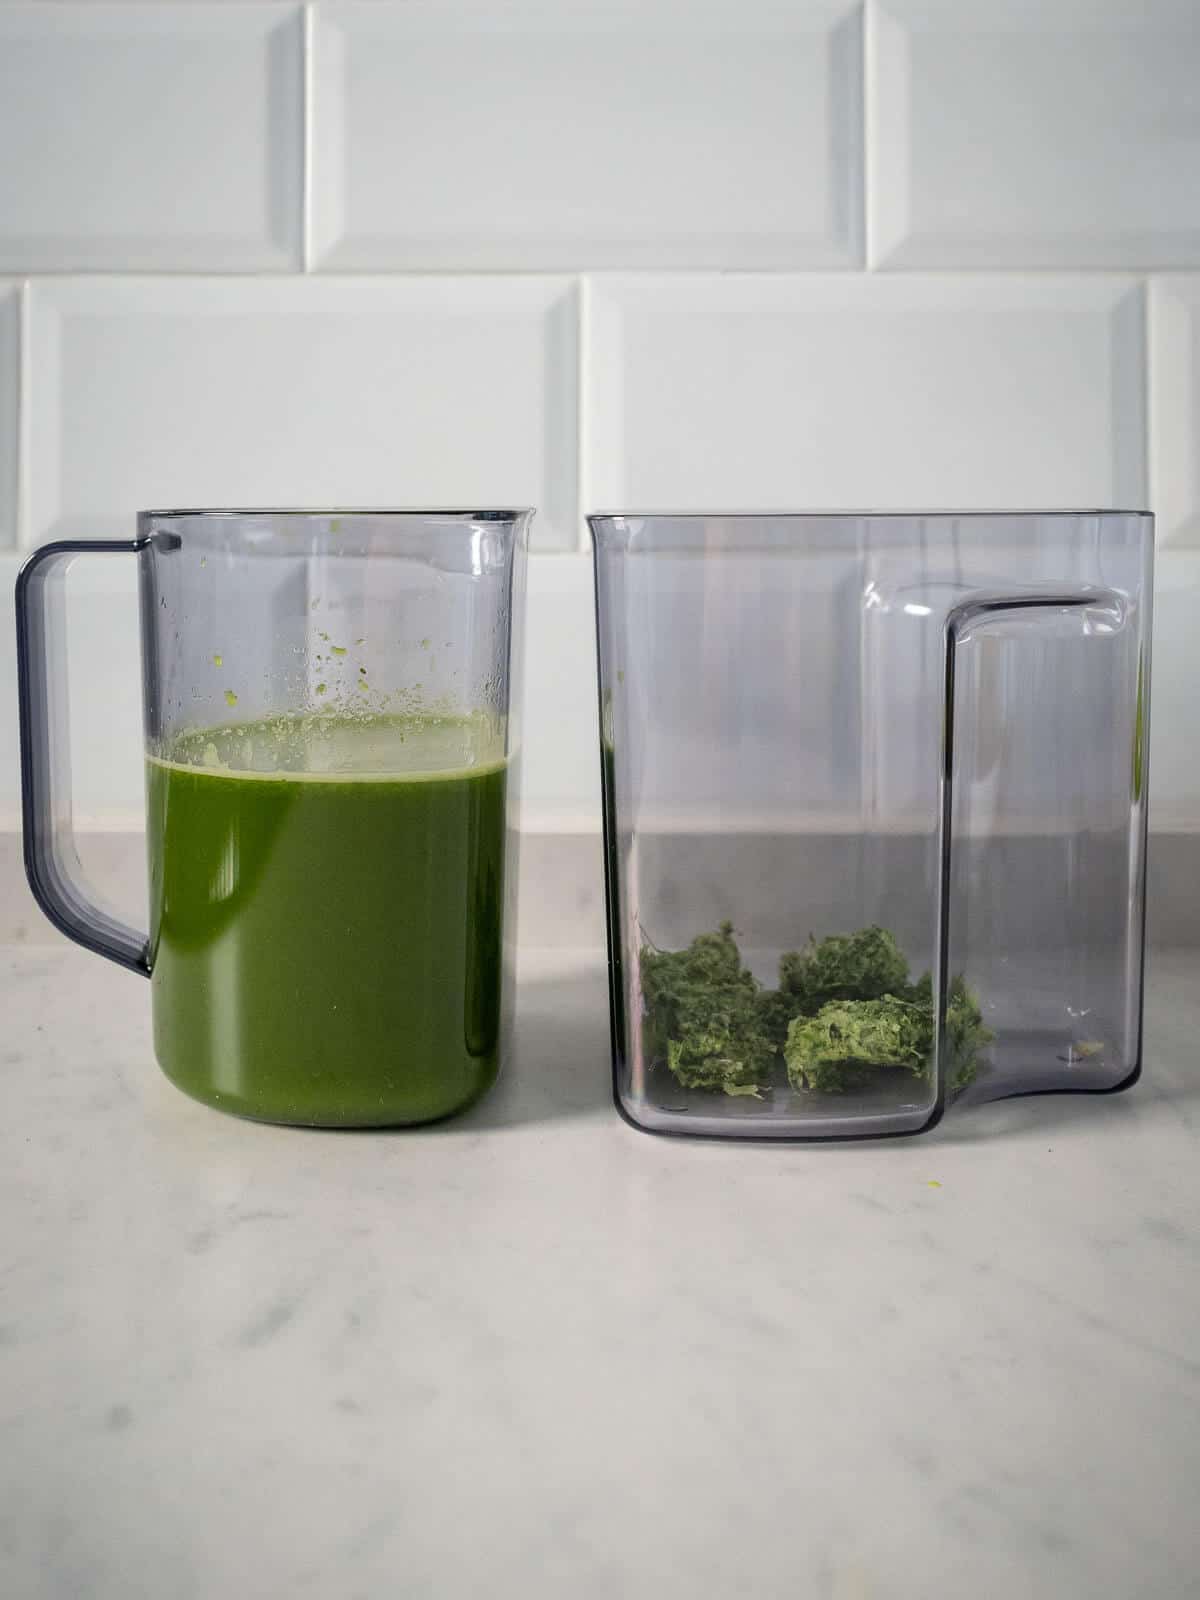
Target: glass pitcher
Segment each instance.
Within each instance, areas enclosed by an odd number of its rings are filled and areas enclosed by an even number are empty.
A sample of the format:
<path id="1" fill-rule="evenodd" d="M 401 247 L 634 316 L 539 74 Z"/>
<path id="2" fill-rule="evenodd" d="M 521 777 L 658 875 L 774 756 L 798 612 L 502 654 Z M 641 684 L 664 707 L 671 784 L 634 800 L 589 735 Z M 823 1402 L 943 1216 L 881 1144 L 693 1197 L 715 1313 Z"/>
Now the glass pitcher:
<path id="1" fill-rule="evenodd" d="M 972 515 L 600 515 L 589 518 L 595 549 L 602 765 L 615 1100 L 627 1119 L 648 1130 L 748 1137 L 832 1137 L 920 1132 L 936 1123 L 947 1102 L 1043 1090 L 1115 1090 L 1140 1072 L 1152 518 L 1139 512 Z"/>
<path id="2" fill-rule="evenodd" d="M 152 979 L 155 1054 L 169 1079 L 197 1099 L 230 1111 L 275 1122 L 350 1127 L 422 1123 L 464 1108 L 495 1080 L 511 1015 L 509 940 L 515 935 L 517 706 L 528 511 L 178 511 L 141 513 L 133 541 L 48 544 L 30 557 L 17 582 L 18 647 L 26 867 L 32 890 L 48 917 L 72 939 Z M 133 553 L 139 562 L 150 893 L 148 936 L 126 926 L 83 885 L 71 827 L 62 625 L 56 615 L 71 558 L 100 550 Z"/>

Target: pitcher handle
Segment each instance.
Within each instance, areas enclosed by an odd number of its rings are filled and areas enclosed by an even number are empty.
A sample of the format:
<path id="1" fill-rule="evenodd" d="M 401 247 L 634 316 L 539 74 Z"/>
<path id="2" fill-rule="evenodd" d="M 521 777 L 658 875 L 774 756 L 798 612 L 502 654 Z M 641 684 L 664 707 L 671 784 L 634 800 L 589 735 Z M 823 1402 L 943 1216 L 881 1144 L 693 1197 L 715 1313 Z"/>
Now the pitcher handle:
<path id="1" fill-rule="evenodd" d="M 1076 610 L 1094 608 L 1113 610 L 1123 619 L 1127 610 L 1127 598 L 1112 590 L 1100 587 L 1055 589 L 1049 586 L 1041 591 L 976 594 L 950 610 L 945 623 L 945 666 L 942 751 L 938 839 L 939 846 L 937 932 L 934 967 L 934 991 L 936 1102 L 932 1122 L 941 1117 L 946 1104 L 948 1057 L 946 1046 L 947 1006 L 950 986 L 951 898 L 953 851 L 955 739 L 955 683 L 957 655 L 964 630 L 979 618 L 1009 611 L 1030 610 Z M 1145 760 L 1143 751 L 1135 753 L 1139 761 Z"/>
<path id="2" fill-rule="evenodd" d="M 148 977 L 152 963 L 150 940 L 103 906 L 98 896 L 86 883 L 78 855 L 73 828 L 63 600 L 66 573 L 75 555 L 101 553 L 139 553 L 147 543 L 146 538 L 112 541 L 61 541 L 42 546 L 26 560 L 16 580 L 16 633 L 25 870 L 33 896 L 49 920 L 72 941 Z"/>

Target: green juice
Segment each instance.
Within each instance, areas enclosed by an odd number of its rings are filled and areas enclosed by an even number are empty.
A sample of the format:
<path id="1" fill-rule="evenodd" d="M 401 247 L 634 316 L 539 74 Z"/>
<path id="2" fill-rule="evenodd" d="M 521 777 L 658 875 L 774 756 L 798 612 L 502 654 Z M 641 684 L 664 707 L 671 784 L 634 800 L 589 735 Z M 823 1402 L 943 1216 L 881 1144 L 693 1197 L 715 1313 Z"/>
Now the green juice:
<path id="1" fill-rule="evenodd" d="M 147 764 L 155 1049 L 164 1072 L 190 1096 L 242 1115 L 286 1123 L 349 1127 L 412 1124 L 439 1118 L 468 1105 L 496 1079 L 501 1029 L 507 771 L 496 729 L 470 719 L 309 717 L 189 733 Z"/>

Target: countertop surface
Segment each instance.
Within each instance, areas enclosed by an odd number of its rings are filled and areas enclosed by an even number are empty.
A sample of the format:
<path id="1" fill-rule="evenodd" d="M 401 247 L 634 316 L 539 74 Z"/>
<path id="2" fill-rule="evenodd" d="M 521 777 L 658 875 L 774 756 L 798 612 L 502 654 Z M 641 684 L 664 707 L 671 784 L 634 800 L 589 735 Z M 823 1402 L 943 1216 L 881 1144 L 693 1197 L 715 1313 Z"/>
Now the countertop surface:
<path id="1" fill-rule="evenodd" d="M 251 1126 L 190 1103 L 157 1072 L 150 1050 L 148 985 L 74 949 L 8 947 L 1 963 L 4 1096 L 0 1140 L 0 1594 L 24 1597 L 522 1596 L 629 1597 L 1187 1596 L 1200 1593 L 1200 950 L 1152 959 L 1144 1081 L 1126 1096 L 1038 1098 L 958 1111 L 926 1138 L 867 1145 L 752 1147 L 650 1138 L 621 1123 L 609 1102 L 604 966 L 593 952 L 530 953 L 523 963 L 516 1058 L 492 1097 L 459 1120 L 420 1133 L 330 1134 Z"/>

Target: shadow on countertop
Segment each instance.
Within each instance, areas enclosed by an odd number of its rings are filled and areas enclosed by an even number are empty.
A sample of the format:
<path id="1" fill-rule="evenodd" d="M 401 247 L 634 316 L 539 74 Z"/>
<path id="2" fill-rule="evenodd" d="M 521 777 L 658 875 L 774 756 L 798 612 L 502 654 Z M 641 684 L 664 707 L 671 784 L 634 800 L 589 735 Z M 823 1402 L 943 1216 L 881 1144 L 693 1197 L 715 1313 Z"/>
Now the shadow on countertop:
<path id="1" fill-rule="evenodd" d="M 612 1100 L 607 976 L 599 964 L 594 971 L 551 978 L 523 978 L 519 986 L 512 1055 L 494 1088 L 476 1106 L 438 1126 L 447 1130 L 476 1131 L 599 1115 L 617 1117 Z"/>
<path id="2" fill-rule="evenodd" d="M 919 1138 L 942 1146 L 1056 1135 L 1074 1127 L 1109 1129 L 1162 1110 L 1186 1129 L 1200 1124 L 1200 949 L 1152 951 L 1148 965 L 1144 1066 L 1141 1080 L 1128 1091 L 1109 1095 L 1058 1093 L 1014 1097 L 950 1110 L 938 1128 Z M 513 1058 L 492 1092 L 472 1109 L 427 1131 L 479 1131 L 599 1116 L 621 1123 L 612 1101 L 607 978 L 601 962 L 591 972 L 524 979 L 520 985 Z M 745 1141 L 745 1150 L 837 1151 L 839 1141 L 782 1142 Z M 861 1142 L 880 1151 L 898 1151 L 915 1142 L 909 1138 Z M 677 1141 L 644 1134 L 652 1143 L 670 1145 Z"/>
<path id="3" fill-rule="evenodd" d="M 1106 1094 L 1057 1092 L 1013 1097 L 951 1111 L 930 1138 L 945 1145 L 1052 1134 L 1070 1127 L 1091 1126 L 1097 1131 L 1163 1113 L 1186 1131 L 1200 1129 L 1200 947 L 1152 948 L 1147 952 L 1144 1031 L 1141 1078 L 1127 1090 Z"/>

